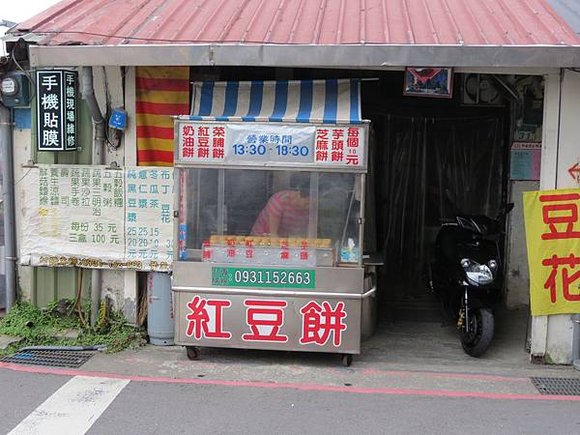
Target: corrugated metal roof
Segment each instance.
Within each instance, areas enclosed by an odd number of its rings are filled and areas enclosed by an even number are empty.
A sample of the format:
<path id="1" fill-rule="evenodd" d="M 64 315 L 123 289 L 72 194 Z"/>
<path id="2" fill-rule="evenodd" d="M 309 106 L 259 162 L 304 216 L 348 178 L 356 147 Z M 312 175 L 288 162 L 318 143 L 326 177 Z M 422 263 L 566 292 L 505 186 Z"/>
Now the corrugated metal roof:
<path id="1" fill-rule="evenodd" d="M 162 45 L 215 43 L 220 44 L 349 45 L 396 44 L 430 45 L 519 46 L 541 45 L 558 46 L 579 45 L 580 40 L 571 27 L 555 11 L 546 0 L 64 0 L 46 11 L 18 25 L 11 34 L 45 34 L 40 45 L 134 45 L 151 44 Z"/>

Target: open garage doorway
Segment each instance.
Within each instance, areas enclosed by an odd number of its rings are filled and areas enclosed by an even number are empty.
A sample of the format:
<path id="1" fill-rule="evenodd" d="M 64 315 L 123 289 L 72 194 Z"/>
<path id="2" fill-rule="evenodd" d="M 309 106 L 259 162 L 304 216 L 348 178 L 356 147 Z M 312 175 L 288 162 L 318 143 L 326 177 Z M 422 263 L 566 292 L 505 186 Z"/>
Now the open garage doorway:
<path id="1" fill-rule="evenodd" d="M 522 185 L 539 176 L 540 172 L 522 177 L 513 166 L 513 145 L 517 143 L 532 143 L 541 149 L 541 128 L 543 113 L 543 77 L 537 76 L 467 74 L 455 73 L 452 99 L 439 99 L 404 96 L 402 90 L 403 72 L 382 74 L 379 81 L 365 83 L 363 98 L 364 117 L 372 121 L 374 140 L 372 161 L 374 194 L 375 240 L 385 262 L 379 282 L 379 319 L 386 322 L 409 321 L 439 322 L 443 320 L 437 301 L 427 288 L 427 267 L 437 233 L 442 221 L 453 219 L 456 214 L 481 214 L 495 217 L 506 203 L 516 201 L 516 208 Z M 508 245 L 511 227 L 508 222 L 505 239 L 499 243 L 503 252 Z M 509 252 L 505 253 L 504 264 L 509 266 Z"/>
<path id="2" fill-rule="evenodd" d="M 506 198 L 506 133 L 507 115 L 505 110 L 463 109 L 449 109 L 442 112 L 434 107 L 419 111 L 411 109 L 386 113 L 377 119 L 375 129 L 385 143 L 377 148 L 376 182 L 377 234 L 385 262 L 385 281 L 383 298 L 389 315 L 397 318 L 419 313 L 425 320 L 433 315 L 433 297 L 426 290 L 426 269 L 434 241 L 442 220 L 451 220 L 457 213 L 495 215 Z"/>

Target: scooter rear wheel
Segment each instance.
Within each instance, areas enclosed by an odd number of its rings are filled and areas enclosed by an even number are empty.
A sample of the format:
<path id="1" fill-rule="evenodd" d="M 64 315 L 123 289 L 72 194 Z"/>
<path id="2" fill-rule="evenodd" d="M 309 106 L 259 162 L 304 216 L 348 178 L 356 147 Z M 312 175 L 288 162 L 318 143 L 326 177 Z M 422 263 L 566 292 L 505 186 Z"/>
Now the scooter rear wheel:
<path id="1" fill-rule="evenodd" d="M 465 325 L 460 333 L 461 343 L 464 350 L 469 356 L 478 357 L 483 355 L 490 345 L 494 334 L 494 316 L 490 309 L 486 308 L 480 308 L 472 311 L 468 319 L 469 325 Z M 469 326 L 469 332 L 466 332 L 466 326 Z"/>

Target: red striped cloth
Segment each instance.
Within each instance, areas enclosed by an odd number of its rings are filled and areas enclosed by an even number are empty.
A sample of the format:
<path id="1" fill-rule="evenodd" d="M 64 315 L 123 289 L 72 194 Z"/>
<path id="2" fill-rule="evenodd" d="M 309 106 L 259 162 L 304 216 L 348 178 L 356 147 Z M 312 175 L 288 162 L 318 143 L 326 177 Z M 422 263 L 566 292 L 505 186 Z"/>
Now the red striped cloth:
<path id="1" fill-rule="evenodd" d="M 190 96 L 189 67 L 136 67 L 136 114 L 137 136 L 137 164 L 141 166 L 173 166 L 174 150 L 174 131 L 172 115 L 181 115 L 189 113 Z"/>

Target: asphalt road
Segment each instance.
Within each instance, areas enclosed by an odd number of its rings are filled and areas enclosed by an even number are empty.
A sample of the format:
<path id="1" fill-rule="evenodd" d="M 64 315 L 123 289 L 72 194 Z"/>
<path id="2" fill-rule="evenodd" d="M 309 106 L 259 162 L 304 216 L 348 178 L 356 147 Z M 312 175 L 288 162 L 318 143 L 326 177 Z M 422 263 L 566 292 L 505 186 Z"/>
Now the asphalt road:
<path id="1" fill-rule="evenodd" d="M 344 388 L 334 391 L 323 385 L 310 384 L 308 388 L 295 389 L 287 385 L 263 384 L 253 387 L 215 382 L 190 383 L 177 379 L 140 381 L 127 379 L 117 376 L 110 378 L 29 373 L 0 368 L 0 433 L 84 434 L 196 434 L 200 433 L 303 434 L 381 433 L 396 434 L 432 433 L 459 434 L 580 434 L 580 405 L 578 398 L 567 400 L 550 400 L 546 396 L 531 398 L 526 396 L 498 397 L 443 397 L 425 392 L 418 394 L 393 389 L 376 392 Z"/>

